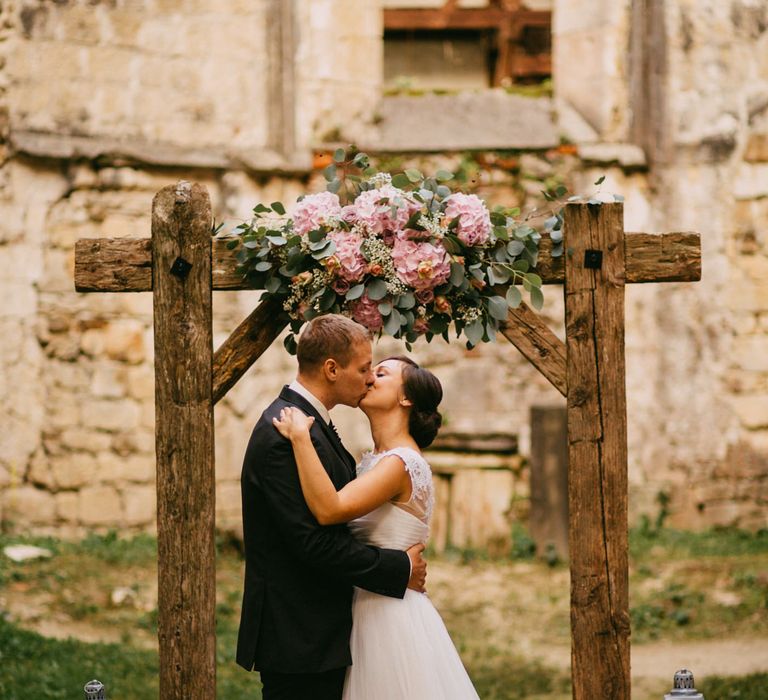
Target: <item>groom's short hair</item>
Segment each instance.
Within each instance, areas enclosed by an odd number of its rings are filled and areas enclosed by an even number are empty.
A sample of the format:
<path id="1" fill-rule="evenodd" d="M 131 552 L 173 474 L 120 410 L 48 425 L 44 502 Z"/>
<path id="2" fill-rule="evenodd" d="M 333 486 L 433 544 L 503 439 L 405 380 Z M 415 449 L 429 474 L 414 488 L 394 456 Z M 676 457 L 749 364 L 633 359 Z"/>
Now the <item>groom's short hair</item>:
<path id="1" fill-rule="evenodd" d="M 336 360 L 342 367 L 346 367 L 352 359 L 355 345 L 362 342 L 370 342 L 371 338 L 370 333 L 365 327 L 344 316 L 336 314 L 327 314 L 313 319 L 304 328 L 298 340 L 297 357 L 300 372 L 310 372 L 320 367 L 329 358 Z"/>

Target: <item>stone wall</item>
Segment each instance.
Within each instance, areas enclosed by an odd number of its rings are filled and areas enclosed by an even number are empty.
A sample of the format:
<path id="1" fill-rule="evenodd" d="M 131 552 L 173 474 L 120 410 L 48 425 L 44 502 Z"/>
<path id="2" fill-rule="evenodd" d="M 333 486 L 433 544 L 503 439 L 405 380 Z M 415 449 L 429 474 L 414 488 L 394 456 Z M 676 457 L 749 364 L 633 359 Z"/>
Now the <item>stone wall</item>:
<path id="1" fill-rule="evenodd" d="M 310 169 L 312 150 L 367 122 L 375 124 L 382 77 L 379 3 L 373 0 L 81 2 L 14 1 L 0 8 L 0 293 L 6 302 L 0 312 L 0 391 L 3 420 L 0 435 L 0 517 L 7 525 L 74 536 L 92 527 L 138 530 L 154 528 L 153 396 L 151 294 L 75 294 L 72 279 L 74 241 L 80 237 L 148 236 L 152 195 L 181 177 L 203 183 L 211 194 L 217 221 L 245 219 L 256 201 L 294 202 L 299 193 L 322 188 L 322 178 Z M 603 190 L 623 193 L 627 230 L 702 232 L 704 279 L 695 285 L 634 285 L 627 289 L 627 368 L 632 518 L 657 514 L 659 492 L 670 494 L 671 524 L 694 527 L 722 524 L 765 527 L 768 490 L 768 38 L 765 3 L 742 1 L 667 2 L 646 29 L 666 47 L 656 83 L 632 87 L 632 16 L 640 2 L 602 2 L 589 14 L 577 0 L 555 1 L 555 122 L 545 128 L 563 134 L 574 146 L 541 145 L 535 152 L 497 150 L 451 154 L 451 134 L 445 134 L 444 155 L 388 154 L 388 166 L 464 169 L 478 193 L 495 203 L 534 205 L 540 187 L 563 181 L 575 192 L 589 191 L 598 176 L 607 175 Z M 499 430 L 519 434 L 522 455 L 530 453 L 528 408 L 535 403 L 562 404 L 560 395 L 503 340 L 468 352 L 459 344 L 418 344 L 413 353 L 437 372 L 445 384 L 445 420 L 455 430 Z M 236 528 L 239 520 L 239 468 L 251 426 L 267 402 L 293 374 L 293 362 L 278 342 L 216 408 L 217 516 L 221 528 Z M 219 344 L 256 303 L 259 293 L 218 293 L 214 302 L 215 345 Z M 337 408 L 334 418 L 354 452 L 368 447 L 366 420 L 351 409 Z M 642 149 L 655 134 L 638 130 L 632 114 L 651 114 L 665 141 L 654 152 L 650 170 Z M 562 337 L 560 289 L 548 288 L 544 315 Z M 377 346 L 378 357 L 403 349 L 392 340 Z"/>

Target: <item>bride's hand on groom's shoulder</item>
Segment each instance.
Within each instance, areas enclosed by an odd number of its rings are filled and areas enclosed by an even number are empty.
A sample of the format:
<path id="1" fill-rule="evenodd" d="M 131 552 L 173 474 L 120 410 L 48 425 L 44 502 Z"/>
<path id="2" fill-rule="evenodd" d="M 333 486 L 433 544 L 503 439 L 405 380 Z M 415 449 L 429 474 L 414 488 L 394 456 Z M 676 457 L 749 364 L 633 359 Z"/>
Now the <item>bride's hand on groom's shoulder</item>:
<path id="1" fill-rule="evenodd" d="M 281 410 L 279 418 L 273 418 L 273 424 L 276 428 L 283 436 L 292 441 L 303 435 L 307 435 L 314 421 L 314 417 L 308 416 L 296 407 L 288 407 Z"/>

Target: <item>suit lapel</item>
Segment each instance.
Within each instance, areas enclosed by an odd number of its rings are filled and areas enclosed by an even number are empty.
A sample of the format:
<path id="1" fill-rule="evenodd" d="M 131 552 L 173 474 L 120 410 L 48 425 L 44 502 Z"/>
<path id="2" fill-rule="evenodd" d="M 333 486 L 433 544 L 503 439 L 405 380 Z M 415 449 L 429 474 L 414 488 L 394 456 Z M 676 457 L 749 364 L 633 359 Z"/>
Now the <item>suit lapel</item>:
<path id="1" fill-rule="evenodd" d="M 295 405 L 307 414 L 315 418 L 315 424 L 319 425 L 326 437 L 349 471 L 352 479 L 355 475 L 355 462 L 353 457 L 344 447 L 339 438 L 333 431 L 314 407 L 302 396 L 296 392 L 285 386 L 281 392 L 280 398 Z"/>

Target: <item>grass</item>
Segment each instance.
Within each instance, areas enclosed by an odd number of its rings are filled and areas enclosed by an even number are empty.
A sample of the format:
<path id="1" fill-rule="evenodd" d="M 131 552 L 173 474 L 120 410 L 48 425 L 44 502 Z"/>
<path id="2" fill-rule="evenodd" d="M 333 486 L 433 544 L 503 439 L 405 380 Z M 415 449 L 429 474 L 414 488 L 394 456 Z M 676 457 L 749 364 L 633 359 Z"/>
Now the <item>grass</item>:
<path id="1" fill-rule="evenodd" d="M 0 536 L 0 546 L 22 542 L 50 548 L 54 557 L 17 564 L 0 555 L 0 597 L 13 614 L 0 619 L 0 698 L 10 700 L 32 697 L 42 700 L 81 696 L 83 684 L 95 676 L 106 684 L 110 700 L 139 700 L 157 696 L 156 611 L 156 541 L 147 535 L 126 539 L 110 533 L 90 536 L 79 542 Z M 515 529 L 510 559 L 493 562 L 483 552 L 454 552 L 446 559 L 433 558 L 431 597 L 437 604 L 483 700 L 560 699 L 570 697 L 568 670 L 546 666 L 521 649 L 520 638 L 525 637 L 536 647 L 568 644 L 568 571 L 565 563 L 536 559 L 524 529 Z M 768 634 L 768 534 L 721 530 L 699 533 L 642 528 L 630 533 L 630 588 L 634 644 L 733 635 L 747 637 Z M 236 548 L 224 541 L 217 543 L 217 696 L 231 700 L 260 698 L 258 675 L 245 672 L 234 663 L 242 579 L 242 559 Z M 698 684 L 708 700 L 768 698 L 768 675 L 755 674 L 744 679 L 710 678 Z M 58 622 L 59 631 L 101 643 L 45 637 L 31 630 Z M 127 586 L 135 592 L 136 603 L 118 606 L 109 601 L 114 588 Z"/>

